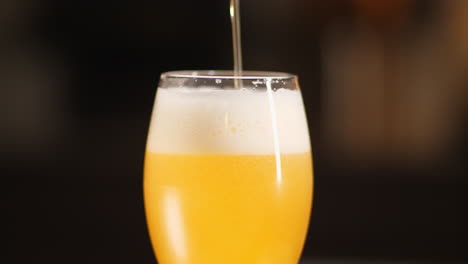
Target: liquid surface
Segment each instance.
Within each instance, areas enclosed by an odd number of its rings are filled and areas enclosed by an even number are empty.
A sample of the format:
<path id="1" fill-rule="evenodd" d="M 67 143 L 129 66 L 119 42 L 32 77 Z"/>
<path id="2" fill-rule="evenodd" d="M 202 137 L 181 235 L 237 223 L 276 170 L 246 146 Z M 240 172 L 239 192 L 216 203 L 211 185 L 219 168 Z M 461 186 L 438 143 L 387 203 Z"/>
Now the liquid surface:
<path id="1" fill-rule="evenodd" d="M 159 263 L 164 264 L 230 264 L 276 264 L 294 264 L 298 262 L 308 225 L 312 195 L 312 169 L 310 153 L 282 155 L 282 177 L 279 183 L 276 179 L 276 165 L 274 155 L 191 155 L 147 153 L 146 158 L 144 190 L 148 224 L 152 241 Z"/>
<path id="2" fill-rule="evenodd" d="M 300 92 L 283 89 L 273 92 L 270 99 L 267 92 L 255 92 L 248 90 L 214 90 L 210 88 L 193 90 L 179 88 L 181 89 L 158 89 L 148 137 L 148 150 L 159 153 L 226 154 L 275 154 L 275 142 L 279 141 L 279 150 L 282 154 L 287 153 L 299 153 L 310 152 L 310 146 L 307 123 Z M 273 127 L 272 107 L 275 111 L 275 126 Z M 273 130 L 277 129 L 277 139 Z"/>

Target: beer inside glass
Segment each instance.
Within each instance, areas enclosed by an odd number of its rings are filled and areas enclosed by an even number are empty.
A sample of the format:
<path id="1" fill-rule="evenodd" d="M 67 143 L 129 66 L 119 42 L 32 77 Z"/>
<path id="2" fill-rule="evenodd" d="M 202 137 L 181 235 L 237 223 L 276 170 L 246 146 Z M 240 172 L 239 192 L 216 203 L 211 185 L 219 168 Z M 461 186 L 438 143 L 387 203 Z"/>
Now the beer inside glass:
<path id="1" fill-rule="evenodd" d="M 310 142 L 303 102 L 296 76 L 284 73 L 244 71 L 242 76 L 235 76 L 230 71 L 185 71 L 162 74 L 155 101 L 147 144 L 144 173 L 144 197 L 148 227 L 153 247 L 159 264 L 298 264 L 306 235 L 310 216 L 313 188 L 313 177 Z"/>

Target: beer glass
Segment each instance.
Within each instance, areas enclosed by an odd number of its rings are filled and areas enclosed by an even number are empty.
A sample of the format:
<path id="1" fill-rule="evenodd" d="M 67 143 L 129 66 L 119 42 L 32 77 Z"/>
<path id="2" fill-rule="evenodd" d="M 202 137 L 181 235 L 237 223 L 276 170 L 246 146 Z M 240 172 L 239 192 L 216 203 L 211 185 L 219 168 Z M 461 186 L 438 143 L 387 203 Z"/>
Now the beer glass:
<path id="1" fill-rule="evenodd" d="M 303 102 L 299 88 L 297 76 L 285 73 L 244 71 L 242 76 L 235 76 L 231 71 L 181 71 L 162 74 L 156 96 L 147 142 L 144 173 L 144 197 L 147 222 L 151 240 L 158 262 L 164 264 L 296 264 L 299 260 L 308 228 L 313 190 L 313 177 L 310 142 Z"/>

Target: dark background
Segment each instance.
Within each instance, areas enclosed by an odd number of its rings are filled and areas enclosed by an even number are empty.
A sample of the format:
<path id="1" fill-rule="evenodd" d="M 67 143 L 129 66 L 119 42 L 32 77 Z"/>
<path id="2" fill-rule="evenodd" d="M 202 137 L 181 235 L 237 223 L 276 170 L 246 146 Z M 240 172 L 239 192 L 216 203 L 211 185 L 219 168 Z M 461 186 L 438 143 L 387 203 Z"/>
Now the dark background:
<path id="1" fill-rule="evenodd" d="M 366 259 L 437 261 L 468 261 L 468 234 L 466 210 L 468 178 L 467 49 L 468 7 L 465 1 L 370 1 L 249 0 L 241 2 L 245 69 L 294 72 L 299 75 L 308 115 L 314 151 L 315 185 L 314 210 L 304 254 L 305 258 Z M 166 0 L 106 1 L 97 0 L 63 1 L 1 0 L 0 5 L 0 155 L 2 159 L 2 216 L 8 221 L 3 226 L 2 238 L 6 243 L 6 263 L 155 263 L 145 224 L 142 190 L 142 171 L 146 137 L 154 97 L 160 73 L 169 70 L 230 69 L 232 65 L 228 0 Z"/>

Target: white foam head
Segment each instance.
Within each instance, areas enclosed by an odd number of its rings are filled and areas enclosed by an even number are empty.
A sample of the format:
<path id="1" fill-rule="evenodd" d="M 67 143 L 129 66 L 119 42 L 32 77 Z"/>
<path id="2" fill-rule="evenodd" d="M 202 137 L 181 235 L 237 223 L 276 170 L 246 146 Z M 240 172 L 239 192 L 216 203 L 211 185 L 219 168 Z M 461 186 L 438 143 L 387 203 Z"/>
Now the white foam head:
<path id="1" fill-rule="evenodd" d="M 165 89 L 160 88 L 157 92 L 148 138 L 148 151 L 159 153 L 188 154 L 260 154 L 287 153 L 301 153 L 310 151 L 310 146 L 307 123 L 300 91 L 281 89 L 274 92 L 243 90 L 188 89 L 178 88 Z M 276 111 L 276 116 L 271 113 Z M 273 131 L 276 126 L 278 131 Z"/>

